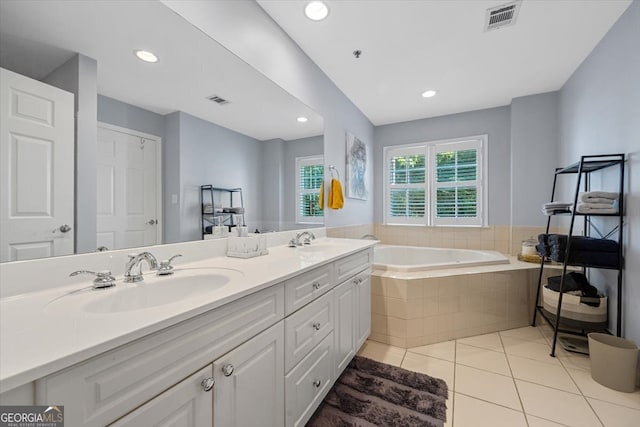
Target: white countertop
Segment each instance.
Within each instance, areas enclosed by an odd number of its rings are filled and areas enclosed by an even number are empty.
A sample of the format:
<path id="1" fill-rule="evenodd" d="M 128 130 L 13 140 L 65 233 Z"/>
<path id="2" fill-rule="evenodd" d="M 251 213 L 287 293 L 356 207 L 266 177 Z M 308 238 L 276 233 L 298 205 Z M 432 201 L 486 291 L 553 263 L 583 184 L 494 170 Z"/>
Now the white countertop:
<path id="1" fill-rule="evenodd" d="M 82 307 L 93 300 L 99 299 L 110 292 L 117 292 L 137 284 L 124 284 L 120 276 L 116 287 L 104 290 L 91 290 L 68 294 L 83 287 L 92 285 L 90 277 L 84 285 L 78 285 L 77 281 L 70 285 L 0 299 L 0 393 L 4 392 L 78 363 L 112 349 L 168 327 L 280 282 L 305 271 L 374 245 L 376 241 L 328 238 L 318 240 L 311 245 L 321 250 L 309 250 L 280 246 L 270 247 L 268 255 L 247 259 L 232 258 L 221 256 L 188 263 L 185 259 L 177 259 L 175 278 L 179 277 L 180 272 L 188 269 L 215 268 L 237 270 L 228 284 L 208 292 L 163 305 L 138 310 L 101 314 L 84 312 Z"/>

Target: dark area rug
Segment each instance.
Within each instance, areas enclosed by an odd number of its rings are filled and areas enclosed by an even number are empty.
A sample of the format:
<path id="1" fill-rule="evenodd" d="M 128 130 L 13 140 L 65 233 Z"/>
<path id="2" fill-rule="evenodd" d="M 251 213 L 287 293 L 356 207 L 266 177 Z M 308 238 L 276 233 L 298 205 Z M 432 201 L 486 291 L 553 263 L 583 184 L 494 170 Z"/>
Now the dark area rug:
<path id="1" fill-rule="evenodd" d="M 402 427 L 442 427 L 446 419 L 446 402 L 448 389 L 445 381 L 425 375 L 371 360 L 357 355 L 342 374 L 308 423 L 306 427 L 363 427 L 367 426 Z"/>

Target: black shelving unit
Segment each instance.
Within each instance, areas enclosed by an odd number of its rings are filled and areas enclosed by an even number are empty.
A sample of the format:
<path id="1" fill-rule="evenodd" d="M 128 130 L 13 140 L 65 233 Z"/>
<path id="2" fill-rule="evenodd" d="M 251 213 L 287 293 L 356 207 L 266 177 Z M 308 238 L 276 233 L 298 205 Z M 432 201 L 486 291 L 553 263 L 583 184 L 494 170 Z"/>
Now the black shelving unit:
<path id="1" fill-rule="evenodd" d="M 563 168 L 556 168 L 550 201 L 554 200 L 558 178 L 563 175 L 577 175 L 572 213 L 564 213 L 571 216 L 559 290 L 557 312 L 553 313 L 548 312 L 540 303 L 540 297 L 543 274 L 546 259 L 542 255 L 538 282 L 538 286 L 532 323 L 535 327 L 536 317 L 538 313 L 552 325 L 554 332 L 551 352 L 550 356 L 555 357 L 555 351 L 559 332 L 580 335 L 595 331 L 601 331 L 610 332 L 604 327 L 591 325 L 587 322 L 581 322 L 570 319 L 561 319 L 564 280 L 566 276 L 568 267 L 573 266 L 581 267 L 585 273 L 587 268 L 597 268 L 617 270 L 617 315 L 616 334 L 620 337 L 622 326 L 622 271 L 624 267 L 623 250 L 624 190 L 625 154 L 583 155 L 579 162 Z M 618 259 L 617 268 L 597 264 L 573 263 L 569 261 L 571 253 L 571 243 L 574 225 L 577 218 L 582 218 L 584 222 L 584 234 L 589 237 L 593 228 L 598 233 L 600 238 L 608 238 L 617 233 L 618 249 Z M 619 172 L 619 186 L 618 213 L 596 214 L 586 214 L 577 212 L 577 208 L 581 186 L 585 192 L 591 191 L 591 173 L 616 166 Z M 617 224 L 607 234 L 602 234 L 591 220 L 592 217 L 613 217 L 618 218 Z M 548 219 L 545 233 L 549 234 L 552 217 L 551 214 Z"/>
<path id="2" fill-rule="evenodd" d="M 243 196 L 241 188 L 227 188 L 217 187 L 210 185 L 200 185 L 201 193 L 201 214 L 202 240 L 208 234 L 212 234 L 206 230 L 214 226 L 216 217 L 223 217 L 223 224 L 230 229 L 238 225 L 234 221 L 234 213 L 228 212 L 215 212 L 215 206 L 216 194 L 222 197 L 228 196 L 228 205 L 224 207 L 238 207 L 242 208 L 242 223 L 245 224 Z M 211 212 L 206 212 L 207 205 L 211 206 Z"/>

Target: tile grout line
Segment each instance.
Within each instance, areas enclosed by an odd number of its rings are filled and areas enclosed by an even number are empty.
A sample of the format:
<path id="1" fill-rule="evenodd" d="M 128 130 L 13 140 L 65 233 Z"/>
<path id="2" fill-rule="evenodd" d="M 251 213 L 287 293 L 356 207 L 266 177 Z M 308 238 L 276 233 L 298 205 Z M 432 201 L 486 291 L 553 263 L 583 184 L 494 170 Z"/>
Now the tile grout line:
<path id="1" fill-rule="evenodd" d="M 529 427 L 529 422 L 520 394 L 518 387 L 515 381 L 515 378 L 513 374 L 513 370 L 512 370 L 508 355 L 507 356 L 506 348 L 502 339 L 502 334 L 498 333 L 499 338 L 502 345 L 509 370 L 511 374 L 511 378 L 518 397 L 519 402 L 522 409 L 522 413 L 524 417 L 527 427 Z"/>
<path id="2" fill-rule="evenodd" d="M 452 397 L 451 418 L 451 427 L 454 427 L 454 421 L 455 399 L 456 395 L 455 384 L 457 365 L 457 349 L 458 339 L 454 340 L 454 348 L 453 361 L 454 367 L 453 365 L 454 370 L 453 375 L 453 388 Z"/>

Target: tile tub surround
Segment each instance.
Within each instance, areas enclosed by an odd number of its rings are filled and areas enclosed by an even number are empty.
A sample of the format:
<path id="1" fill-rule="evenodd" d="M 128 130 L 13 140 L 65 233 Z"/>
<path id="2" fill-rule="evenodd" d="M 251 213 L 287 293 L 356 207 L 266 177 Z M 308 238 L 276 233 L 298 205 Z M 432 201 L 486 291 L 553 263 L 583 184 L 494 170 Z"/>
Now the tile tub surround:
<path id="1" fill-rule="evenodd" d="M 370 340 L 404 348 L 418 346 L 525 326 L 531 321 L 539 270 L 535 264 L 523 263 L 511 257 L 511 264 L 470 268 L 463 271 L 454 269 L 407 273 L 397 273 L 375 270 L 372 275 L 372 331 Z"/>

